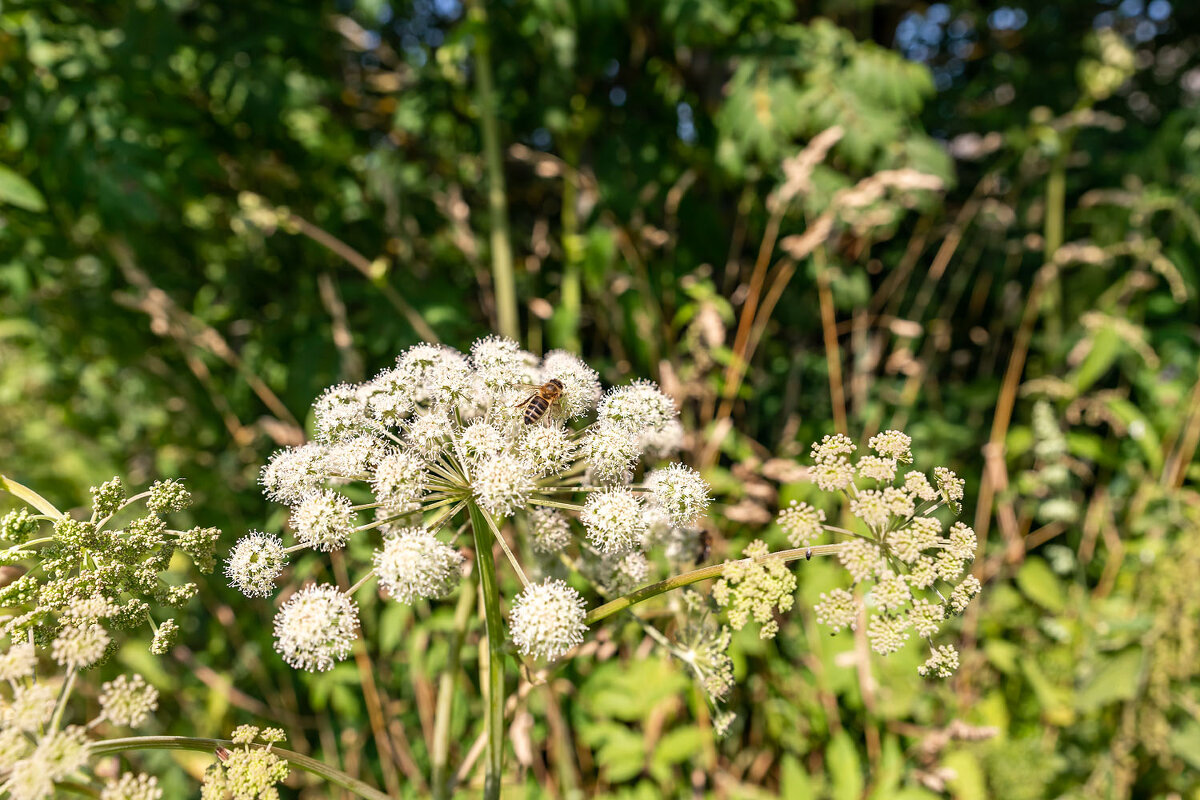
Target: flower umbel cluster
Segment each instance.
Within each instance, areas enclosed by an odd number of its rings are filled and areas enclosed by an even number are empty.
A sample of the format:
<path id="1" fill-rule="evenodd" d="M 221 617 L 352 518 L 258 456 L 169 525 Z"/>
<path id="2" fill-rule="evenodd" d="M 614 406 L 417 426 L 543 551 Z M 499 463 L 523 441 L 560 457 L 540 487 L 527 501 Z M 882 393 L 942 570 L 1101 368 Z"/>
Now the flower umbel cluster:
<path id="1" fill-rule="evenodd" d="M 886 655 L 900 649 L 912 634 L 929 642 L 930 656 L 918 671 L 923 676 L 949 677 L 958 667 L 958 655 L 953 645 L 934 646 L 931 641 L 949 615 L 962 613 L 981 587 L 977 578 L 964 571 L 975 556 L 978 541 L 972 529 L 958 521 L 947 528 L 936 515 L 941 507 L 960 514 L 965 482 L 947 468 L 935 467 L 932 481 L 921 471 L 905 470 L 901 465 L 912 464 L 910 437 L 894 429 L 871 437 L 867 447 L 873 452 L 852 459 L 858 447 L 844 434 L 830 435 L 812 446 L 812 480 L 824 491 L 841 496 L 855 522 L 852 530 L 827 525 L 825 511 L 797 501 L 780 511 L 778 521 L 794 548 L 810 548 L 829 533 L 841 541 L 836 554 L 854 584 L 850 589 L 837 588 L 823 594 L 816 608 L 817 621 L 837 632 L 846 628 L 854 630 L 866 618 L 866 636 L 875 652 Z"/>
<path id="2" fill-rule="evenodd" d="M 170 618 L 155 626 L 152 615 L 156 605 L 182 606 L 195 592 L 195 585 L 169 583 L 165 574 L 175 552 L 185 552 L 203 572 L 213 570 L 213 550 L 220 533 L 216 528 L 176 529 L 164 518 L 189 506 L 192 497 L 179 481 L 160 481 L 130 498 L 118 477 L 92 489 L 92 514 L 86 521 L 65 515 L 36 493 L 4 477 L 2 487 L 32 505 L 37 514 L 22 508 L 0 518 L 0 537 L 11 545 L 0 553 L 5 565 L 26 570 L 0 591 L 0 605 L 11 613 L 0 618 L 0 635 L 9 641 L 0 658 L 0 798 L 39 800 L 63 795 L 66 780 L 105 800 L 161 800 L 163 793 L 154 777 L 128 773 L 103 781 L 89 774 L 89 746 L 115 730 L 123 731 L 143 725 L 158 708 L 159 692 L 140 675 L 128 672 L 100 685 L 92 719 L 80 721 L 71 702 L 81 671 L 92 669 L 116 651 L 118 633 L 148 624 L 156 630 L 150 649 L 158 655 L 170 648 L 177 627 Z"/>
<path id="3" fill-rule="evenodd" d="M 112 652 L 112 631 L 133 629 L 149 624 L 155 632 L 150 651 L 164 654 L 172 644 L 177 627 L 171 618 L 157 625 L 150 610 L 155 606 L 182 607 L 197 591 L 194 583 L 171 584 L 164 574 L 175 551 L 188 555 L 201 572 L 211 572 L 215 564 L 214 549 L 221 532 L 215 528 L 176 529 L 165 516 L 188 508 L 192 499 L 180 481 L 158 481 L 142 492 L 128 498 L 119 477 L 94 488 L 91 518 L 83 520 L 59 513 L 34 515 L 24 508 L 0 518 L 0 538 L 11 545 L 0 553 L 0 563 L 27 568 L 23 575 L 0 590 L 0 607 L 18 611 L 4 618 L 0 633 L 18 642 L 30 634 L 39 646 L 49 646 L 56 662 L 71 670 L 93 666 Z M 139 514 L 135 510 L 140 504 L 145 510 Z"/>
<path id="4" fill-rule="evenodd" d="M 251 725 L 241 725 L 230 735 L 235 749 L 218 751 L 219 761 L 211 765 L 204 774 L 200 800 L 279 800 L 277 784 L 287 779 L 290 772 L 288 762 L 272 752 L 272 746 L 287 739 L 283 730 L 276 728 L 261 729 Z M 255 745 L 256 739 L 265 745 Z"/>
<path id="5" fill-rule="evenodd" d="M 661 469 L 643 469 L 642 460 L 671 451 L 681 436 L 673 402 L 652 383 L 639 381 L 603 392 L 596 372 L 572 354 L 556 350 L 539 359 L 508 339 L 489 337 L 476 342 L 468 355 L 442 345 L 416 345 L 368 382 L 330 387 L 313 405 L 317 440 L 275 453 L 261 473 L 266 497 L 289 506 L 294 545 L 270 533 L 252 532 L 234 545 L 225 566 L 230 583 L 251 597 L 270 594 L 291 553 L 301 549 L 325 552 L 343 549 L 353 537 L 369 537 L 375 553 L 351 587 L 309 586 L 294 594 L 281 608 L 275 622 L 276 648 L 292 667 L 325 671 L 347 655 L 357 634 L 357 611 L 351 595 L 372 580 L 388 597 L 405 604 L 452 594 L 464 571 L 460 521 L 483 522 L 487 541 L 499 543 L 525 588 L 509 604 L 509 634 L 523 656 L 557 659 L 581 641 L 585 629 L 583 596 L 552 572 L 566 560 L 609 590 L 634 587 L 650 577 L 646 549 L 688 533 L 708 506 L 708 487 L 696 471 L 677 463 Z M 527 535 L 511 542 L 502 531 L 505 519 L 519 517 L 512 529 Z M 530 581 L 526 568 L 545 580 Z"/>

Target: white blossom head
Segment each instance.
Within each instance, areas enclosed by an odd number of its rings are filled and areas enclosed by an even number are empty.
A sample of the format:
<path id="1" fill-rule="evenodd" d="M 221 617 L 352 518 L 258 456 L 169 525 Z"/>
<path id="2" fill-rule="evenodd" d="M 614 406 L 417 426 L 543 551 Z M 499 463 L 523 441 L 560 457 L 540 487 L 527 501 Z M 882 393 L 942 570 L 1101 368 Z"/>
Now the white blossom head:
<path id="1" fill-rule="evenodd" d="M 253 531 L 237 541 L 230 552 L 225 567 L 225 573 L 231 585 L 248 597 L 266 597 L 273 591 L 276 580 L 281 573 L 288 560 L 282 541 L 277 535 Z"/>
<path id="2" fill-rule="evenodd" d="M 599 378 L 596 372 L 575 355 L 561 350 L 555 350 L 547 354 L 543 360 L 540 379 L 543 383 L 556 378 L 563 386 L 561 399 L 550 409 L 556 416 L 565 419 L 574 419 L 586 415 L 596 406 L 602 394 Z"/>
<path id="3" fill-rule="evenodd" d="M 101 708 L 101 716 L 112 724 L 125 727 L 138 727 L 157 709 L 159 694 L 155 687 L 148 684 L 141 675 L 135 674 L 131 676 L 120 675 L 113 680 L 103 684 L 99 700 Z"/>
<path id="4" fill-rule="evenodd" d="M 612 389 L 600 402 L 598 413 L 598 421 L 618 424 L 633 432 L 640 434 L 643 430 L 659 430 L 678 415 L 674 402 L 659 389 L 652 381 L 638 380 L 628 385 Z"/>
<path id="5" fill-rule="evenodd" d="M 423 343 L 412 347 L 397 359 L 398 380 L 403 381 L 415 403 L 430 405 L 447 405 L 469 396 L 472 391 L 472 377 L 469 364 L 465 356 L 452 348 L 441 345 L 432 345 Z"/>
<path id="6" fill-rule="evenodd" d="M 331 442 L 356 433 L 360 433 L 370 428 L 370 418 L 368 412 L 366 394 L 360 386 L 349 384 L 340 384 L 328 388 L 313 405 L 314 424 L 318 438 L 322 441 Z"/>
<path id="7" fill-rule="evenodd" d="M 582 642 L 587 627 L 585 623 L 585 604 L 578 592 L 561 580 L 548 579 L 542 583 L 529 585 L 515 598 L 510 614 L 510 627 L 513 640 L 523 655 L 551 660 L 557 659 Z"/>
<path id="8" fill-rule="evenodd" d="M 6 652 L 0 656 L 0 681 L 9 682 L 17 681 L 30 676 L 34 673 L 37 661 L 37 656 L 33 644 L 28 642 L 14 642 Z"/>
<path id="9" fill-rule="evenodd" d="M 516 452 L 524 461 L 530 465 L 537 476 L 544 477 L 560 474 L 572 463 L 576 455 L 577 447 L 568 430 L 562 426 L 556 425 L 523 425 L 516 444 Z"/>
<path id="10" fill-rule="evenodd" d="M 69 669 L 82 669 L 98 662 L 104 656 L 110 642 L 110 638 L 106 630 L 97 623 L 69 625 L 63 627 L 51 644 L 51 655 L 57 663 Z"/>
<path id="11" fill-rule="evenodd" d="M 282 449 L 273 454 L 261 471 L 260 482 L 268 499 L 291 506 L 320 487 L 328 475 L 323 466 L 327 449 L 319 443 L 308 443 L 297 447 Z"/>
<path id="12" fill-rule="evenodd" d="M 529 512 L 529 531 L 532 547 L 537 553 L 552 554 L 560 552 L 571 544 L 572 540 L 569 519 L 561 512 L 553 508 L 535 507 Z"/>
<path id="13" fill-rule="evenodd" d="M 647 532 L 647 523 L 644 517 L 642 503 L 632 491 L 621 487 L 591 493 L 580 515 L 580 521 L 583 525 L 589 540 L 598 552 L 605 555 L 623 553 L 639 546 Z"/>
<path id="14" fill-rule="evenodd" d="M 293 511 L 289 522 L 295 530 L 298 543 L 315 550 L 326 552 L 343 548 L 353 531 L 356 515 L 350 500 L 342 494 L 329 490 L 322 490 L 303 499 Z"/>
<path id="15" fill-rule="evenodd" d="M 781 509 L 778 514 L 777 523 L 787 536 L 789 541 L 794 548 L 808 547 L 824 534 L 825 512 L 806 503 L 793 500 L 788 507 Z"/>
<path id="16" fill-rule="evenodd" d="M 425 492 L 428 480 L 428 475 L 425 464 L 417 455 L 397 450 L 393 450 L 380 458 L 374 469 L 370 482 L 372 491 L 378 501 L 394 507 L 403 507 L 415 503 Z"/>
<path id="17" fill-rule="evenodd" d="M 127 772 L 116 778 L 110 779 L 100 793 L 100 800 L 161 800 L 163 796 L 163 790 L 159 787 L 157 778 L 143 773 L 136 774 Z"/>
<path id="18" fill-rule="evenodd" d="M 5 726 L 12 727 L 28 733 L 39 733 L 52 718 L 58 698 L 58 692 L 48 684 L 34 682 L 26 684 L 19 684 L 14 687 L 11 700 L 0 710 L 0 718 Z"/>
<path id="19" fill-rule="evenodd" d="M 626 483 L 631 480 L 634 466 L 641 453 L 638 435 L 619 423 L 611 422 L 600 422 L 590 428 L 582 443 L 582 452 L 592 477 L 601 484 L 617 484 Z"/>
<path id="20" fill-rule="evenodd" d="M 498 517 L 506 517 L 525 507 L 535 487 L 535 471 L 527 461 L 511 453 L 498 453 L 481 461 L 476 468 L 472 483 L 475 498 L 483 509 Z"/>
<path id="21" fill-rule="evenodd" d="M 353 600 L 331 585 L 309 585 L 296 592 L 278 611 L 274 623 L 275 649 L 291 667 L 311 671 L 327 671 L 349 654 L 357 637 L 358 624 L 357 607 Z"/>
<path id="22" fill-rule="evenodd" d="M 472 344 L 470 362 L 477 378 L 493 393 L 523 382 L 529 382 L 531 378 L 529 363 L 526 355 L 514 340 L 498 336 L 490 336 L 477 340 Z"/>
<path id="23" fill-rule="evenodd" d="M 413 394 L 414 387 L 407 383 L 405 372 L 398 368 L 391 368 L 381 372 L 367 384 L 363 392 L 367 403 L 367 413 L 372 420 L 386 427 L 395 428 L 415 410 L 415 400 Z"/>
<path id="24" fill-rule="evenodd" d="M 381 548 L 374 552 L 373 561 L 380 587 L 400 603 L 410 604 L 421 598 L 438 598 L 447 595 L 457 583 L 461 573 L 462 556 L 453 548 L 440 541 L 425 528 L 407 528 L 396 532 L 386 538 Z"/>
<path id="25" fill-rule="evenodd" d="M 697 471 L 680 463 L 673 463 L 665 468 L 653 471 L 646 477 L 646 484 L 650 492 L 651 502 L 664 510 L 672 524 L 677 527 L 688 527 L 693 526 L 709 505 L 708 485 Z"/>

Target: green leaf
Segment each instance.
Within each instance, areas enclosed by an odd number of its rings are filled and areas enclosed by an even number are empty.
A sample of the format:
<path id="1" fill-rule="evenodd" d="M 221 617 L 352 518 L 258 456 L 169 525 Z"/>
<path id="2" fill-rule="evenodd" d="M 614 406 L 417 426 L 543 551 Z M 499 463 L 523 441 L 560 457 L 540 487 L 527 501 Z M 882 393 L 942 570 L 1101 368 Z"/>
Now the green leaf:
<path id="1" fill-rule="evenodd" d="M 1080 365 L 1068 379 L 1075 389 L 1077 394 L 1081 394 L 1106 373 L 1124 348 L 1123 340 L 1115 330 L 1110 328 L 1102 328 L 1093 335 L 1090 348 Z"/>
<path id="2" fill-rule="evenodd" d="M 1077 709 L 1084 713 L 1098 709 L 1107 704 L 1135 698 L 1142 668 L 1143 655 L 1141 647 L 1131 647 L 1113 656 L 1105 658 L 1090 679 L 1077 693 L 1075 703 Z"/>
<path id="3" fill-rule="evenodd" d="M 965 750 L 958 750 L 946 754 L 942 760 L 942 765 L 953 771 L 954 777 L 947 781 L 948 786 L 955 800 L 986 800 L 989 796 L 983 771 L 975 755 Z"/>
<path id="4" fill-rule="evenodd" d="M 56 508 L 51 503 L 34 491 L 15 481 L 0 474 L 0 487 L 32 506 L 45 515 L 57 519 L 63 518 L 63 513 Z"/>
<path id="5" fill-rule="evenodd" d="M 688 726 L 676 729 L 669 732 L 662 737 L 657 744 L 654 751 L 654 761 L 670 765 L 684 762 L 701 751 L 706 739 L 706 735 L 700 728 Z"/>
<path id="6" fill-rule="evenodd" d="M 46 206 L 43 196 L 27 179 L 5 166 L 0 165 L 0 203 L 5 203 L 34 212 L 41 212 L 45 210 Z"/>
<path id="7" fill-rule="evenodd" d="M 816 797 L 816 792 L 812 780 L 798 759 L 790 755 L 785 755 L 782 762 L 780 777 L 780 796 L 792 800 L 809 800 Z"/>
<path id="8" fill-rule="evenodd" d="M 1016 576 L 1016 583 L 1023 593 L 1037 604 L 1054 613 L 1060 613 L 1064 610 L 1066 603 L 1065 593 L 1060 580 L 1052 571 L 1045 561 L 1037 557 L 1030 557 L 1022 566 Z"/>
<path id="9" fill-rule="evenodd" d="M 827 766 L 832 785 L 832 797 L 836 800 L 858 800 L 863 793 L 864 781 L 859 756 L 849 735 L 843 730 L 833 738 L 827 750 Z"/>
<path id="10" fill-rule="evenodd" d="M 1163 459 L 1161 446 L 1154 429 L 1149 421 L 1136 405 L 1125 398 L 1111 397 L 1105 403 L 1111 412 L 1128 428 L 1129 438 L 1135 441 L 1141 450 L 1151 471 L 1156 474 L 1161 470 Z"/>
<path id="11" fill-rule="evenodd" d="M 1190 720 L 1170 735 L 1169 744 L 1174 753 L 1188 763 L 1195 769 L 1200 770 L 1200 721 Z"/>

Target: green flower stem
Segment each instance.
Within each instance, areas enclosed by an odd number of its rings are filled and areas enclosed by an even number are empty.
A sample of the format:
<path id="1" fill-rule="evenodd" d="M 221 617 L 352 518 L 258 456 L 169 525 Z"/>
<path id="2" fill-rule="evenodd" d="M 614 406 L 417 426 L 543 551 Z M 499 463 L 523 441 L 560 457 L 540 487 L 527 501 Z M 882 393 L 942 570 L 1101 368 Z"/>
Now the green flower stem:
<path id="1" fill-rule="evenodd" d="M 715 564 L 677 575 L 660 582 L 646 586 L 616 598 L 593 609 L 585 616 L 585 621 L 589 626 L 634 605 L 672 590 L 684 587 L 701 581 L 720 577 L 725 569 L 726 564 Z M 805 548 L 798 548 L 778 551 L 755 557 L 750 557 L 740 560 L 744 563 L 778 560 L 786 563 L 814 556 L 834 555 L 844 547 L 843 542 Z"/>
<path id="2" fill-rule="evenodd" d="M 453 703 L 464 635 L 476 602 L 476 585 L 478 569 L 463 582 L 456 608 L 453 631 L 448 642 L 448 656 L 447 663 L 440 677 L 436 706 L 434 737 L 432 752 L 432 789 L 434 800 L 444 800 L 450 796 L 449 756 Z"/>
<path id="3" fill-rule="evenodd" d="M 471 501 L 468 507 L 475 539 L 477 563 L 484 606 L 487 643 L 487 657 L 480 656 L 481 676 L 486 712 L 487 749 L 485 756 L 485 800 L 497 800 L 500 796 L 503 762 L 504 730 L 504 679 L 502 651 L 504 632 L 501 617 L 496 570 L 492 550 L 492 533 L 483 510 Z"/>
<path id="4" fill-rule="evenodd" d="M 88 748 L 91 755 L 103 755 L 134 750 L 181 750 L 214 753 L 218 747 L 231 748 L 236 747 L 230 740 L 174 736 L 140 736 L 114 739 L 92 743 Z M 271 751 L 294 767 L 316 775 L 367 800 L 392 800 L 385 793 L 322 762 L 305 755 L 273 746 Z M 261 745 L 251 745 L 255 747 L 266 747 Z"/>
<path id="5" fill-rule="evenodd" d="M 502 154 L 499 138 L 498 111 L 498 99 L 495 93 L 491 62 L 491 43 L 488 29 L 486 3 L 475 0 L 469 4 L 469 16 L 474 25 L 474 65 L 487 183 L 487 193 L 491 228 L 490 239 L 497 324 L 500 335 L 516 340 L 520 339 L 517 304 Z"/>

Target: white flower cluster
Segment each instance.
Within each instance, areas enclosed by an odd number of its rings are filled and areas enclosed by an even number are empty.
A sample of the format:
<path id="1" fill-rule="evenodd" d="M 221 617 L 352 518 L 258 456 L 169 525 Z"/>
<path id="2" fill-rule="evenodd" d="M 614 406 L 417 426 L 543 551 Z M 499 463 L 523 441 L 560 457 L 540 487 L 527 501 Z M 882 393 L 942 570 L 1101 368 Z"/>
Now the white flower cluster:
<path id="1" fill-rule="evenodd" d="M 241 725 L 230 735 L 235 748 L 225 751 L 221 760 L 209 766 L 204 775 L 200 800 L 264 800 L 280 797 L 276 785 L 287 779 L 290 772 L 288 762 L 272 751 L 273 746 L 286 738 L 283 730 L 276 728 L 261 729 L 251 725 Z M 265 747 L 252 746 L 256 740 L 263 742 Z"/>
<path id="2" fill-rule="evenodd" d="M 976 557 L 977 539 L 971 528 L 957 521 L 947 530 L 935 514 L 943 506 L 959 514 L 965 483 L 948 468 L 935 467 L 933 481 L 920 471 L 901 472 L 900 465 L 912 463 L 911 438 L 894 429 L 872 437 L 867 445 L 874 453 L 850 460 L 858 447 L 843 434 L 830 435 L 812 446 L 812 480 L 823 490 L 841 495 L 860 524 L 857 530 L 845 531 L 825 525 L 825 511 L 796 501 L 779 512 L 778 523 L 794 547 L 810 547 L 827 533 L 851 537 L 840 546 L 837 556 L 855 585 L 853 591 L 839 588 L 823 594 L 816 608 L 817 621 L 837 632 L 845 628 L 855 629 L 862 615 L 867 618 L 866 635 L 874 651 L 885 655 L 900 649 L 913 633 L 929 642 L 951 614 L 962 613 L 981 587 L 977 578 L 964 572 L 967 564 Z M 931 656 L 919 670 L 921 675 L 947 677 L 958 667 L 958 657 L 953 645 L 930 646 Z"/>
<path id="3" fill-rule="evenodd" d="M 643 472 L 641 463 L 670 452 L 682 435 L 673 402 L 652 383 L 640 380 L 603 393 L 597 373 L 572 354 L 556 350 L 540 359 L 506 338 L 488 337 L 475 342 L 468 355 L 442 345 L 421 344 L 409 349 L 389 368 L 362 384 L 332 386 L 313 404 L 316 440 L 275 454 L 261 472 L 265 495 L 290 507 L 294 546 L 271 534 L 253 531 L 234 545 L 225 567 L 231 584 L 249 596 L 269 595 L 293 550 L 326 552 L 344 549 L 353 536 L 371 537 L 374 550 L 369 571 L 345 592 L 328 585 L 300 591 L 280 609 L 275 623 L 276 647 L 288 663 L 303 669 L 327 669 L 348 654 L 357 630 L 355 606 L 348 596 L 372 579 L 385 594 L 402 603 L 445 597 L 455 589 L 464 561 L 449 534 L 472 511 L 483 515 L 500 535 L 503 521 L 520 513 L 528 540 L 506 551 L 525 580 L 517 555 L 559 563 L 576 546 L 579 558 L 603 564 L 603 588 L 631 587 L 650 578 L 645 548 L 674 538 L 697 537 L 695 526 L 708 505 L 708 487 L 696 471 L 677 463 Z M 520 651 L 529 656 L 555 659 L 580 639 L 583 631 L 582 600 L 556 583 L 531 584 L 511 603 L 511 634 Z M 557 628 L 542 628 L 536 610 Z"/>
<path id="4" fill-rule="evenodd" d="M 22 509 L 0 518 L 0 538 L 10 545 L 0 552 L 0 564 L 24 567 L 26 572 L 0 590 L 0 636 L 8 641 L 0 660 L 0 796 L 17 800 L 43 800 L 62 796 L 68 781 L 103 800 L 161 800 L 163 793 L 154 777 L 129 773 L 104 781 L 87 771 L 90 743 L 114 729 L 138 728 L 158 709 L 159 691 L 138 674 L 121 674 L 99 687 L 99 710 L 90 721 L 78 722 L 79 707 L 71 702 L 82 672 L 103 662 L 118 649 L 117 633 L 150 623 L 155 630 L 150 652 L 160 655 L 168 650 L 178 629 L 173 620 L 153 623 L 154 605 L 182 606 L 195 594 L 196 586 L 168 581 L 168 565 L 177 551 L 189 555 L 200 570 L 207 573 L 215 567 L 214 549 L 221 532 L 214 528 L 173 529 L 165 516 L 188 507 L 192 497 L 180 481 L 157 481 L 142 493 L 128 497 L 121 479 L 115 478 L 92 489 L 92 515 L 85 520 L 59 513 L 42 500 L 36 516 Z"/>
<path id="5" fill-rule="evenodd" d="M 14 642 L 0 657 L 0 684 L 8 688 L 8 696 L 0 699 L 0 771 L 8 775 L 0 785 L 0 791 L 13 800 L 42 800 L 59 796 L 56 786 L 80 772 L 88 763 L 88 735 L 103 723 L 123 728 L 140 726 L 158 708 L 158 691 L 139 675 L 123 675 L 103 685 L 100 697 L 100 713 L 86 725 L 63 725 L 67 698 L 73 684 L 61 686 L 63 679 L 36 675 L 37 655 L 32 640 Z M 157 800 L 162 796 L 153 777 L 129 775 L 108 783 L 101 796 L 105 798 L 140 800 Z"/>

